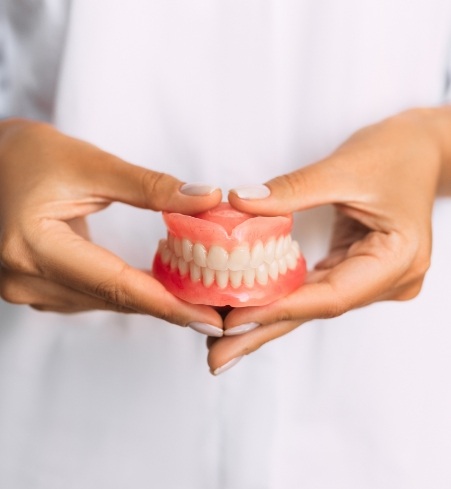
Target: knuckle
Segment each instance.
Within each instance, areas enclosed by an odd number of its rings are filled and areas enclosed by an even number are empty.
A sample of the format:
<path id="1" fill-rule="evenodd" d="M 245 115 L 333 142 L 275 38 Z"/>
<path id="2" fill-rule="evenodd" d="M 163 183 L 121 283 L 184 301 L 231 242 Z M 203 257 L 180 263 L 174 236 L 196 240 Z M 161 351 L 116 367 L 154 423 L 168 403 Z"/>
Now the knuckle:
<path id="1" fill-rule="evenodd" d="M 335 296 L 334 299 L 327 303 L 324 308 L 321 318 L 325 319 L 329 319 L 338 317 L 350 310 L 350 306 L 344 298 L 339 296 Z"/>
<path id="2" fill-rule="evenodd" d="M 129 304 L 129 295 L 125 289 L 123 278 L 129 266 L 126 265 L 113 277 L 97 284 L 94 288 L 94 295 L 103 299 L 109 304 L 114 304 L 116 307 L 127 308 Z"/>
<path id="3" fill-rule="evenodd" d="M 281 185 L 284 190 L 284 192 L 288 192 L 291 196 L 295 197 L 299 195 L 302 190 L 305 186 L 305 175 L 302 171 L 297 171 L 287 174 L 281 175 L 275 178 L 274 182 Z"/>
<path id="4" fill-rule="evenodd" d="M 2 267 L 8 270 L 25 273 L 31 273 L 33 269 L 31 262 L 29 258 L 30 254 L 27 246 L 23 238 L 19 233 L 11 232 L 4 232 L 0 240 L 0 263 Z"/>
<path id="5" fill-rule="evenodd" d="M 142 173 L 141 184 L 141 191 L 145 201 L 148 205 L 148 207 L 154 210 L 158 210 L 163 206 L 166 199 L 165 193 L 161 191 L 170 185 L 172 179 L 168 174 L 146 170 Z"/>

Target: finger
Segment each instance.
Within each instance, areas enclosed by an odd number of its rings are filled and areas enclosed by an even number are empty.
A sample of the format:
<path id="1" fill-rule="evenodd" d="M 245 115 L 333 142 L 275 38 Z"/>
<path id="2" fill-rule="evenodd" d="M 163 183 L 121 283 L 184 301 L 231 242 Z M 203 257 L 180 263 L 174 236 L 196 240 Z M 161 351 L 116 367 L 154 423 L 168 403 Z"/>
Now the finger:
<path id="1" fill-rule="evenodd" d="M 236 208 L 242 211 L 257 214 L 272 216 L 281 215 L 304 209 L 326 204 L 347 202 L 352 200 L 355 195 L 355 187 L 351 184 L 355 179 L 351 178 L 344 169 L 345 165 L 340 166 L 330 160 L 325 160 L 288 174 L 277 177 L 267 182 L 264 186 L 244 187 L 233 189 L 229 192 L 229 202 Z M 269 191 L 265 193 L 262 188 L 266 186 Z M 341 185 L 336 185 L 338 180 Z M 256 191 L 260 187 L 262 191 Z"/>
<path id="2" fill-rule="evenodd" d="M 167 174 L 157 172 L 128 163 L 107 153 L 100 152 L 101 156 L 89 167 L 89 183 L 94 185 L 93 194 L 111 201 L 119 201 L 138 207 L 161 211 L 179 212 L 186 214 L 195 214 L 216 206 L 221 200 L 221 190 L 211 185 L 203 184 L 193 184 L 185 185 L 179 180 Z"/>
<path id="3" fill-rule="evenodd" d="M 137 312 L 130 309 L 121 307 L 117 305 L 95 297 L 81 293 L 70 288 L 57 283 L 51 282 L 41 278 L 13 272 L 9 271 L 3 269 L 1 273 L 0 288 L 0 297 L 7 302 L 20 305 L 29 305 L 37 310 L 69 313 L 93 310 L 112 310 L 118 312 Z"/>
<path id="4" fill-rule="evenodd" d="M 156 280 L 149 274 L 131 267 L 112 253 L 74 234 L 66 223 L 59 221 L 48 221 L 45 228 L 38 235 L 34 244 L 35 262 L 41 264 L 35 273 L 41 273 L 46 278 L 120 307 L 155 316 L 180 325 L 187 325 L 192 322 L 199 322 L 222 328 L 222 318 L 213 308 L 207 306 L 191 305 L 173 296 Z"/>
<path id="5" fill-rule="evenodd" d="M 265 325 L 244 334 L 236 336 L 217 338 L 208 343 L 209 352 L 207 361 L 211 372 L 216 375 L 225 371 L 224 366 L 234 365 L 236 360 L 257 350 L 263 345 L 290 332 L 301 324 L 297 321 L 284 321 L 276 323 Z"/>

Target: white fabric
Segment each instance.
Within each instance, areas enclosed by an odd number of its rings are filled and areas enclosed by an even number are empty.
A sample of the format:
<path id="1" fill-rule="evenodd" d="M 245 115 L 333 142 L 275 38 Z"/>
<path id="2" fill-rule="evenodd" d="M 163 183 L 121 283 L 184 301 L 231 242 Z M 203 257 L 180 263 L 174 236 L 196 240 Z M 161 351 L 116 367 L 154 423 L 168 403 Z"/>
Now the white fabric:
<path id="1" fill-rule="evenodd" d="M 377 304 L 328 321 L 315 321 L 262 349 L 219 378 L 212 378 L 206 369 L 205 337 L 146 317 L 131 317 L 99 312 L 67 317 L 0 304 L 0 487 L 15 489 L 121 489 L 125 487 L 175 489 L 449 489 L 451 482 L 451 392 L 448 385 L 451 368 L 451 310 L 447 280 L 451 275 L 451 202 L 442 199 L 434 211 L 434 258 L 421 295 L 412 302 Z M 244 183 L 259 183 L 324 156 L 357 128 L 409 107 L 438 105 L 444 100 L 451 21 L 451 4 L 444 0 L 266 0 L 173 0 L 73 0 L 66 37 L 62 36 L 66 12 L 44 25 L 48 33 L 58 33 L 62 54 L 57 50 L 44 53 L 46 41 L 33 45 L 40 58 L 25 57 L 5 64 L 2 69 L 11 78 L 11 65 L 21 66 L 21 74 L 15 71 L 15 87 L 3 86 L 4 105 L 12 115 L 36 116 L 29 80 L 43 80 L 43 62 L 53 66 L 50 94 L 41 86 L 48 102 L 41 117 L 52 118 L 61 130 L 94 143 L 134 163 L 169 172 L 186 181 L 208 181 L 225 189 Z M 160 215 L 115 204 L 90 220 L 95 240 L 141 268 L 148 266 L 163 229 Z M 319 209 L 296 216 L 296 234 L 311 265 L 325 253 L 330 226 L 331 209 Z M 21 6 L 23 19 L 33 6 L 49 19 L 57 2 L 32 0 L 2 0 L 8 5 Z M 11 34 L 5 44 L 7 53 L 20 46 L 25 32 L 11 28 L 10 16 L 4 18 Z"/>

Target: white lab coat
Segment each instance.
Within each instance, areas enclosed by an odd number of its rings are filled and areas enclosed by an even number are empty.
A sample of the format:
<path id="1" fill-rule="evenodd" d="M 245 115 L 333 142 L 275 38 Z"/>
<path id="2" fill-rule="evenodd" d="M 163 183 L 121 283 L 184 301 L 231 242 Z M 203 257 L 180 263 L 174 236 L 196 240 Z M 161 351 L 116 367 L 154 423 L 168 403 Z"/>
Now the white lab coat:
<path id="1" fill-rule="evenodd" d="M 332 320 L 314 321 L 257 352 L 217 379 L 207 373 L 205 336 L 147 317 L 98 312 L 67 316 L 32 311 L 25 306 L 0 305 L 0 487 L 11 489 L 286 489 L 449 489 L 451 482 L 451 307 L 448 280 L 451 275 L 451 204 L 443 199 L 434 208 L 434 257 L 420 297 L 408 303 L 379 303 Z M 131 162 L 173 174 L 185 181 L 206 181 L 226 189 L 245 183 L 258 183 L 324 157 L 357 128 L 410 107 L 439 105 L 445 101 L 451 27 L 451 3 L 445 0 L 190 0 L 73 0 L 72 7 L 59 0 L 3 0 L 0 39 L 1 114 L 50 119 L 63 131 L 89 141 Z M 117 204 L 90 219 L 94 239 L 138 267 L 149 267 L 158 239 L 165 234 L 160 215 Z M 326 207 L 297 215 L 295 232 L 310 265 L 326 253 L 332 212 Z"/>

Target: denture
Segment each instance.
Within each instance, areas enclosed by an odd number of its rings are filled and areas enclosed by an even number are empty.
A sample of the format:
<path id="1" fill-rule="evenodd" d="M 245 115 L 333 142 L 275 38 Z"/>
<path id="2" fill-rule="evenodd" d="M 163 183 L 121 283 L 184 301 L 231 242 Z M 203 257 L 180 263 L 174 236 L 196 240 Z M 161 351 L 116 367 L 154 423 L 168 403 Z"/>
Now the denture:
<path id="1" fill-rule="evenodd" d="M 194 304 L 204 304 L 221 307 L 226 306 L 238 307 L 268 304 L 288 294 L 304 283 L 306 271 L 306 265 L 298 244 L 291 236 L 292 215 L 272 217 L 257 216 L 244 213 L 234 209 L 227 203 L 222 203 L 214 209 L 192 216 L 175 213 L 162 213 L 168 229 L 167 239 L 160 240 L 153 264 L 153 275 L 175 296 Z"/>

